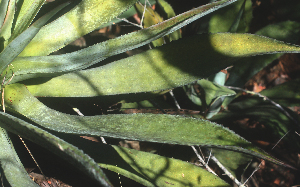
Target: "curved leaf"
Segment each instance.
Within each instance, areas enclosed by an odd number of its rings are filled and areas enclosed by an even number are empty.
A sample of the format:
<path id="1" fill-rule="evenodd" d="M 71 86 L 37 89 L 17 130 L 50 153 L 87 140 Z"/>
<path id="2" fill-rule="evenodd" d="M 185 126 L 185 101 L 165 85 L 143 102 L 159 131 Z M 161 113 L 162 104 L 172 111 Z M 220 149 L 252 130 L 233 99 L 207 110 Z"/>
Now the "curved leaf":
<path id="1" fill-rule="evenodd" d="M 3 172 L 4 176 L 3 176 L 1 172 L 1 177 L 4 177 L 11 187 L 12 186 L 22 186 L 33 187 L 37 187 L 38 185 L 31 180 L 28 174 L 20 161 L 18 156 L 13 147 L 12 143 L 9 138 L 7 133 L 6 132 L 3 128 L 0 128 L 0 161 L 1 169 Z M 2 184 L 3 186 L 3 182 L 2 180 Z M 0 179 L 3 180 L 3 178 Z"/>
<path id="2" fill-rule="evenodd" d="M 234 24 L 235 23 L 241 9 L 244 9 L 243 15 L 240 19 L 239 24 L 235 26 L 237 27 L 235 32 L 241 32 L 243 33 L 248 31 L 252 17 L 252 4 L 251 0 L 246 0 L 245 6 L 244 4 L 243 6 L 244 0 L 241 0 L 231 5 L 212 14 L 209 23 L 208 33 L 209 32 L 215 33 L 220 32 L 228 32 Z"/>
<path id="3" fill-rule="evenodd" d="M 298 53 L 300 49 L 298 46 L 288 44 L 272 39 L 255 35 L 247 34 L 219 33 L 217 34 L 203 34 L 175 41 L 157 48 L 96 68 L 63 75 L 52 79 L 44 83 L 40 84 L 31 85 L 30 81 L 26 83 L 29 90 L 34 96 L 75 97 L 84 97 L 121 94 L 144 92 L 158 91 L 170 89 L 188 84 L 202 78 L 205 78 L 212 74 L 233 64 L 234 61 L 242 57 L 285 52 Z"/>
<path id="4" fill-rule="evenodd" d="M 1 0 L 0 3 L 0 28 L 2 28 L 2 26 L 3 26 L 6 15 L 7 8 L 9 3 L 9 0 Z"/>
<path id="5" fill-rule="evenodd" d="M 137 0 L 83 0 L 76 6 L 70 11 L 51 23 L 42 28 L 40 32 L 36 36 L 22 52 L 19 56 L 38 56 L 47 55 L 54 51 L 59 49 L 70 43 L 80 37 L 96 29 L 101 26 L 101 25 L 110 21 L 132 6 Z"/>
<path id="6" fill-rule="evenodd" d="M 69 162 L 73 163 L 76 167 L 86 172 L 91 177 L 95 179 L 104 186 L 112 186 L 101 169 L 90 157 L 74 146 L 43 130 L 31 124 L 20 119 L 5 113 L 0 112 L 0 126 L 12 132 L 30 140 L 50 150 L 65 159 Z M 20 186 L 25 186 L 23 185 L 17 185 Z"/>
<path id="7" fill-rule="evenodd" d="M 144 28 L 147 28 L 151 26 L 159 23 L 163 21 L 163 18 L 154 10 L 150 7 L 148 6 L 144 7 L 144 6 L 137 3 L 136 5 L 135 3 L 135 7 L 138 13 L 141 18 L 143 17 L 143 24 Z M 153 46 L 155 47 L 160 46 L 164 44 L 164 39 L 162 38 L 160 38 L 152 42 Z M 144 9 L 145 7 L 145 11 L 144 13 Z"/>
<path id="8" fill-rule="evenodd" d="M 85 139 L 60 133 L 56 133 L 61 137 L 67 141 L 77 146 L 93 158 L 103 168 L 116 172 L 140 183 L 146 186 L 170 186 L 168 185 L 177 186 L 228 186 L 228 184 L 223 181 L 218 177 L 201 168 L 187 162 L 171 158 L 160 156 L 156 154 L 149 153 L 132 149 L 93 142 Z"/>
<path id="9" fill-rule="evenodd" d="M 150 114 L 114 115 L 86 116 L 77 116 L 65 114 L 51 109 L 45 106 L 29 93 L 25 86 L 20 84 L 11 84 L 5 88 L 5 102 L 6 106 L 22 114 L 43 127 L 60 132 L 87 135 L 107 136 L 117 138 L 156 142 L 165 143 L 185 145 L 198 145 L 218 147 L 242 152 L 263 158 L 279 164 L 284 164 L 279 161 L 271 157 L 261 150 L 253 146 L 253 145 L 230 130 L 212 122 L 200 119 L 189 118 L 178 116 Z"/>
<path id="10" fill-rule="evenodd" d="M 89 47 L 72 53 L 61 55 L 46 56 L 28 57 L 18 58 L 13 61 L 15 78 L 11 82 L 11 83 L 35 77 L 56 76 L 61 74 L 64 72 L 68 72 L 86 68 L 108 57 L 125 52 L 149 43 L 154 40 L 172 32 L 201 17 L 217 9 L 227 5 L 227 4 L 234 1 L 225 0 L 220 2 L 214 3 L 197 8 L 161 23 L 158 24 L 146 29 L 135 32 L 113 39 Z M 8 68 L 8 72 L 13 71 Z"/>
<path id="11" fill-rule="evenodd" d="M 242 63 L 236 63 L 233 68 L 229 70 L 230 75 L 226 83 L 226 85 L 230 86 L 234 86 L 241 87 L 253 76 L 262 69 L 270 63 L 282 55 L 283 54 L 274 54 L 270 55 L 253 57 L 244 59 Z M 288 21 L 270 25 L 269 25 L 255 33 L 258 35 L 262 35 L 287 42 L 291 42 L 299 40 L 300 27 L 300 23 L 291 21 Z"/>
<path id="12" fill-rule="evenodd" d="M 0 72 L 2 73 L 7 66 L 18 56 L 27 45 L 38 32 L 45 23 L 54 15 L 60 10 L 67 5 L 69 4 L 67 3 L 66 3 L 59 6 L 39 19 L 29 28 L 13 40 L 0 54 Z"/>
<path id="13" fill-rule="evenodd" d="M 15 14 L 15 0 L 10 0 L 7 7 L 7 10 L 4 10 L 5 16 L 5 18 L 2 26 L 2 23 L 0 26 L 0 38 L 3 38 L 4 40 L 8 40 L 12 33 L 12 26 Z M 2 1 L 1 4 L 1 6 L 2 6 L 8 1 L 4 1 L 2 5 Z M 6 42 L 4 46 L 7 45 L 8 42 Z M 0 22 L 1 24 L 1 19 L 3 18 L 0 18 Z M 0 7 L 2 8 L 0 9 L 4 8 L 5 7 Z"/>
<path id="14" fill-rule="evenodd" d="M 130 164 L 131 168 L 137 172 L 135 173 L 131 172 L 122 168 L 122 166 L 99 163 L 100 166 L 116 172 L 129 177 L 138 182 L 147 186 L 168 186 L 170 185 L 179 187 L 182 186 L 231 186 L 223 181 L 218 177 L 201 168 L 186 162 L 179 160 L 165 157 L 154 154 L 144 152 L 126 148 L 113 146 L 114 148 L 125 161 Z"/>
<path id="15" fill-rule="evenodd" d="M 25 31 L 30 24 L 33 20 L 36 15 L 45 1 L 43 0 L 25 0 L 24 2 L 23 0 L 21 4 L 20 1 L 17 5 L 17 17 L 15 21 L 15 23 L 12 35 L 10 39 L 10 41 L 12 40 L 24 31 Z M 22 6 L 18 6 L 19 4 Z"/>

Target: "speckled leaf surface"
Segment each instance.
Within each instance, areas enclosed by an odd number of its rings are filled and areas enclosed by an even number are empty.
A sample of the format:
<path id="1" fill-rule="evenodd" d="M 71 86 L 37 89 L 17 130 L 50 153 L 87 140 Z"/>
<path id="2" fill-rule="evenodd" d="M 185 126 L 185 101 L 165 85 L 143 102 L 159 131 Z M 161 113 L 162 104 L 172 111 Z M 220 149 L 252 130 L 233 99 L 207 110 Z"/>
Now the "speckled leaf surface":
<path id="1" fill-rule="evenodd" d="M 20 84 L 12 84 L 5 88 L 6 95 L 5 100 L 6 106 L 16 111 L 42 126 L 55 131 L 75 134 L 88 135 L 107 136 L 117 138 L 165 143 L 185 145 L 199 145 L 217 147 L 243 152 L 269 160 L 278 164 L 284 164 L 279 161 L 271 157 L 263 151 L 257 148 L 247 141 L 232 131 L 219 125 L 206 120 L 169 115 L 145 114 L 133 114 L 129 115 L 123 114 L 92 116 L 77 116 L 65 114 L 54 110 L 47 107 L 30 94 L 24 85 Z"/>
<path id="2" fill-rule="evenodd" d="M 124 35 L 120 37 L 106 41 L 72 53 L 62 55 L 42 56 L 16 58 L 13 63 L 14 67 L 14 78 L 10 83 L 16 82 L 30 78 L 61 75 L 63 73 L 83 69 L 88 67 L 109 57 L 147 44 L 156 39 L 171 33 L 182 27 L 191 22 L 217 9 L 221 8 L 234 1 L 230 1 L 226 0 L 206 5 L 200 7 L 184 13 L 166 21 L 142 30 Z M 12 70 L 8 68 L 7 71 L 9 75 Z M 179 38 L 174 36 L 173 39 L 177 39 Z"/>
<path id="3" fill-rule="evenodd" d="M 59 49 L 70 43 L 80 37 L 98 28 L 103 24 L 108 22 L 122 13 L 132 6 L 137 0 L 83 0 L 75 7 L 70 11 L 51 23 L 43 27 L 39 33 L 36 36 L 29 44 L 19 56 L 38 56 L 47 55 L 54 51 Z"/>
<path id="4" fill-rule="evenodd" d="M 202 78 L 205 78 L 233 64 L 234 61 L 243 57 L 286 52 L 293 52 L 298 53 L 300 50 L 299 46 L 287 44 L 273 39 L 265 37 L 249 34 L 217 33 L 219 34 L 203 34 L 192 37 L 181 39 L 154 49 L 96 68 L 63 75 L 52 79 L 44 83 L 40 84 L 26 82 L 27 86 L 30 92 L 36 96 L 65 97 L 85 97 L 144 92 L 158 91 L 170 89 L 188 84 Z"/>
<path id="5" fill-rule="evenodd" d="M 226 83 L 226 85 L 230 86 L 234 86 L 241 87 L 253 76 L 262 69 L 276 59 L 278 58 L 283 54 L 279 53 L 275 54 L 260 56 L 258 56 L 242 59 L 243 63 L 236 63 L 234 67 L 229 70 L 230 75 Z M 276 24 L 272 24 L 267 26 L 256 32 L 256 34 L 268 37 L 287 42 L 293 42 L 299 40 L 300 27 L 300 23 L 292 21 L 281 22 Z"/>

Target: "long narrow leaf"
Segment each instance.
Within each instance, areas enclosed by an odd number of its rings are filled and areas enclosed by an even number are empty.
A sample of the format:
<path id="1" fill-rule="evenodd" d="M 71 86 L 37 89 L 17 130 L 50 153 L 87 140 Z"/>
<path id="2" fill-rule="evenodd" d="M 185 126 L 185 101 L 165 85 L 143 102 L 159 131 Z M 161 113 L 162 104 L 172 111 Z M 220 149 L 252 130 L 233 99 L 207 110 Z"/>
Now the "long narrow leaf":
<path id="1" fill-rule="evenodd" d="M 110 21 L 132 6 L 137 0 L 83 0 L 76 6 L 70 11 L 56 20 L 42 28 L 40 32 L 36 36 L 29 44 L 19 56 L 38 56 L 47 55 L 54 51 L 59 49 L 70 43 L 80 37 L 96 29 L 101 26 L 101 25 Z"/>
<path id="2" fill-rule="evenodd" d="M 5 10 L 6 15 L 3 24 L 0 28 L 1 29 L 0 34 L 0 38 L 5 39 L 3 40 L 8 40 L 11 35 L 12 30 L 12 26 L 14 18 L 15 12 L 15 0 L 10 0 L 6 12 Z M 5 43 L 4 47 L 6 45 Z"/>
<path id="3" fill-rule="evenodd" d="M 38 185 L 31 180 L 28 174 L 20 161 L 18 156 L 13 147 L 12 143 L 9 138 L 7 132 L 2 128 L 0 128 L 0 160 L 1 170 L 3 171 L 4 175 L 3 177 L 1 174 L 2 180 L 4 176 L 7 182 L 8 182 L 10 186 L 20 186 L 33 187 L 37 187 Z"/>
<path id="4" fill-rule="evenodd" d="M 203 34 L 179 40 L 173 42 L 137 55 L 111 63 L 101 67 L 67 74 L 54 78 L 45 83 L 32 85 L 29 81 L 26 83 L 29 90 L 34 96 L 76 97 L 109 95 L 133 93 L 158 91 L 170 89 L 188 84 L 202 78 L 205 78 L 233 64 L 234 61 L 243 57 L 265 54 L 288 52 L 293 53 L 300 53 L 300 47 L 288 44 L 272 39 L 255 35 L 247 34 L 219 33 L 217 34 Z"/>
<path id="5" fill-rule="evenodd" d="M 148 28 L 113 39 L 98 44 L 79 51 L 74 52 L 69 54 L 61 55 L 46 56 L 28 57 L 18 58 L 13 62 L 15 78 L 11 82 L 11 83 L 35 77 L 56 76 L 61 74 L 64 72 L 68 72 L 86 68 L 94 64 L 111 56 L 125 52 L 149 43 L 154 40 L 171 33 L 176 30 L 197 19 L 213 11 L 223 7 L 235 1 L 229 1 L 227 0 L 202 6 L 177 16 L 164 22 Z M 38 45 L 42 45 L 41 41 Z"/>
<path id="6" fill-rule="evenodd" d="M 24 85 L 20 84 L 11 84 L 5 88 L 5 102 L 6 106 L 18 112 L 46 128 L 60 132 L 85 135 L 107 136 L 117 138 L 128 139 L 185 145 L 197 145 L 217 147 L 243 152 L 249 154 L 272 161 L 278 164 L 284 164 L 273 158 L 264 152 L 230 130 L 219 125 L 205 120 L 189 118 L 178 116 L 150 114 L 114 115 L 86 116 L 77 116 L 65 114 L 54 110 L 47 107 L 30 94 Z"/>
<path id="7" fill-rule="evenodd" d="M 45 23 L 54 15 L 60 10 L 67 5 L 69 3 L 65 3 L 56 8 L 55 9 L 48 13 L 37 21 L 29 28 L 12 41 L 0 54 L 0 72 L 3 72 L 4 69 L 19 55 L 32 39 L 38 32 Z"/>
<path id="8" fill-rule="evenodd" d="M 5 19 L 8 5 L 9 1 L 10 0 L 1 0 L 0 3 L 0 29 L 1 29 Z"/>
<path id="9" fill-rule="evenodd" d="M 93 178 L 97 180 L 101 184 L 104 186 L 112 186 L 99 166 L 90 157 L 74 146 L 41 129 L 36 127 L 31 124 L 20 119 L 5 113 L 0 112 L 0 126 L 14 133 L 19 135 L 47 148 L 60 156 L 70 162 L 76 163 L 75 166 L 83 170 Z M 25 186 L 23 185 L 17 185 L 20 186 Z"/>
<path id="10" fill-rule="evenodd" d="M 80 147 L 88 154 L 92 156 L 98 164 L 102 167 L 118 173 L 149 187 L 160 186 L 162 187 L 170 185 L 178 187 L 189 186 L 231 186 L 216 176 L 210 173 L 204 169 L 187 162 L 171 158 L 160 156 L 156 154 L 139 151 L 122 147 L 101 144 L 82 139 L 77 138 L 73 136 L 68 136 L 67 140 Z"/>
<path id="11" fill-rule="evenodd" d="M 24 2 L 19 4 L 21 4 L 20 8 L 19 6 L 17 7 L 18 11 L 18 13 L 15 23 L 12 35 L 10 39 L 10 41 L 12 40 L 28 28 L 28 27 L 31 23 L 41 7 L 45 1 L 43 0 L 25 0 L 27 1 L 22 1 Z"/>

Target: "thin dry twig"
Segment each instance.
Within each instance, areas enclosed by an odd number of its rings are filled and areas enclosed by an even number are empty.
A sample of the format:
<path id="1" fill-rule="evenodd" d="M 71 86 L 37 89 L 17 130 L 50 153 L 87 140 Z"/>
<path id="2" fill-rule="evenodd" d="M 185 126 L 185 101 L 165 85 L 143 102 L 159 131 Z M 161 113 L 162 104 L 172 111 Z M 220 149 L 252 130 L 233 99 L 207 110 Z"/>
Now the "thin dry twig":
<path id="1" fill-rule="evenodd" d="M 245 187 L 245 185 L 243 184 L 234 177 L 226 168 L 227 167 L 224 167 L 220 161 L 213 155 L 211 155 L 211 159 L 221 168 L 219 169 L 222 169 L 225 174 L 231 179 L 240 187 Z"/>
<path id="2" fill-rule="evenodd" d="M 206 169 L 210 172 L 217 176 L 217 175 L 208 165 L 201 156 L 198 152 L 194 146 L 191 146 L 197 157 L 202 164 L 204 166 L 205 166 Z"/>

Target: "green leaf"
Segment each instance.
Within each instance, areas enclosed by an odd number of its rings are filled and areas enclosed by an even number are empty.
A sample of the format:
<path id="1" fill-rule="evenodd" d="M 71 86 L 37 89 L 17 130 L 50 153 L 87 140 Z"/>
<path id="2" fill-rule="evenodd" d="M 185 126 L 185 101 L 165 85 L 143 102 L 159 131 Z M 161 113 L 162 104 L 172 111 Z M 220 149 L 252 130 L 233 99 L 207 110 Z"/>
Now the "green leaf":
<path id="1" fill-rule="evenodd" d="M 76 147 L 41 129 L 31 124 L 20 119 L 5 113 L 0 112 L 0 126 L 5 129 L 19 135 L 32 141 L 44 147 L 75 165 L 78 168 L 82 170 L 86 173 L 91 177 L 99 182 L 103 186 L 112 186 L 99 166 L 95 162 L 95 161 Z M 21 182 L 23 180 L 17 179 Z M 25 186 L 23 185 L 17 185 L 20 186 Z"/>
<path id="2" fill-rule="evenodd" d="M 166 18 L 168 19 L 176 16 L 176 15 L 173 9 L 169 3 L 168 3 L 164 0 L 158 0 L 158 4 L 164 11 L 167 15 Z M 180 30 L 178 30 L 171 33 L 170 32 L 169 39 L 170 42 L 174 40 L 179 40 L 177 39 L 181 38 L 181 34 Z"/>
<path id="3" fill-rule="evenodd" d="M 253 158 L 254 157 L 245 154 L 232 151 L 214 148 L 212 149 L 212 153 L 222 164 L 222 165 L 226 167 L 228 171 L 239 180 L 240 180 L 246 166 L 246 165 L 250 163 Z"/>
<path id="4" fill-rule="evenodd" d="M 241 87 L 253 76 L 274 60 L 283 55 L 279 53 L 280 54 L 275 54 L 263 56 L 259 56 L 248 58 L 242 59 L 243 63 L 236 63 L 233 68 L 229 70 L 230 75 L 225 85 L 232 86 Z M 269 25 L 260 30 L 255 34 L 269 37 L 287 42 L 293 42 L 298 40 L 299 38 L 300 27 L 300 23 L 291 21 L 288 21 L 270 25 Z"/>
<path id="5" fill-rule="evenodd" d="M 3 176 L 9 184 L 11 186 L 20 186 L 37 187 L 38 185 L 32 180 L 31 180 L 29 176 L 18 157 L 17 153 L 16 153 L 8 135 L 6 131 L 2 128 L 0 128 L 0 161 L 1 169 L 3 172 L 4 176 L 1 173 L 1 175 L 2 185 L 3 183 Z"/>
<path id="6" fill-rule="evenodd" d="M 15 0 L 10 0 L 8 5 L 7 10 L 3 11 L 6 13 L 5 18 L 2 25 L 1 24 L 0 34 L 0 38 L 3 38 L 4 40 L 8 40 L 11 35 L 12 30 L 12 26 L 14 18 L 15 12 Z M 7 41 L 6 43 L 5 41 L 4 48 L 6 44 L 7 46 Z M 2 3 L 5 4 L 5 1 Z M 1 17 L 0 19 L 1 21 Z"/>
<path id="7" fill-rule="evenodd" d="M 1 0 L 0 3 L 0 28 L 2 28 L 2 26 L 3 26 L 6 15 L 9 2 L 9 0 Z"/>
<path id="8" fill-rule="evenodd" d="M 221 86 L 210 81 L 203 79 L 199 80 L 198 79 L 197 84 L 201 87 L 198 89 L 201 89 L 200 93 L 195 93 L 195 90 L 193 89 L 192 93 L 189 93 L 188 96 L 194 103 L 200 106 L 206 106 L 211 105 L 214 100 L 222 96 L 234 95 L 235 93 L 234 91 L 227 88 L 223 86 Z M 202 103 L 202 98 L 201 98 L 202 96 L 204 100 L 205 98 L 205 103 Z"/>
<path id="9" fill-rule="evenodd" d="M 11 41 L 20 34 L 28 28 L 28 27 L 31 23 L 38 12 L 45 1 L 43 0 L 24 0 L 26 1 L 22 1 L 22 3 L 18 2 L 17 7 L 17 18 L 16 18 L 14 27 L 12 35 L 10 39 L 10 41 Z"/>
<path id="10" fill-rule="evenodd" d="M 150 114 L 114 115 L 86 116 L 77 116 L 65 114 L 51 109 L 47 107 L 30 94 L 24 85 L 18 84 L 12 84 L 5 87 L 5 102 L 6 106 L 16 111 L 42 126 L 46 128 L 60 132 L 85 135 L 107 136 L 117 138 L 175 144 L 186 145 L 200 145 L 212 147 L 218 147 L 246 153 L 265 159 L 269 160 L 278 164 L 284 164 L 279 161 L 271 157 L 261 150 L 253 146 L 247 141 L 228 129 L 212 122 L 199 119 L 189 118 L 178 116 Z"/>
<path id="11" fill-rule="evenodd" d="M 122 21 L 121 19 L 124 18 L 128 18 L 134 15 L 135 14 L 137 14 L 136 10 L 134 6 L 133 6 L 119 16 L 118 17 L 118 18 L 113 19 L 109 22 L 100 26 L 99 29 L 102 28 L 110 26 L 110 25 L 118 23 Z M 156 4 L 156 1 L 154 0 L 149 0 L 148 2 L 152 5 Z M 145 4 L 145 1 L 144 0 L 140 0 L 140 3 Z"/>
<path id="12" fill-rule="evenodd" d="M 43 27 L 39 33 L 36 36 L 29 44 L 19 56 L 40 56 L 47 55 L 65 46 L 80 37 L 96 29 L 101 26 L 101 25 L 110 21 L 132 6 L 137 0 L 83 0 L 76 6 L 70 11 L 51 23 Z"/>
<path id="13" fill-rule="evenodd" d="M 138 13 L 141 18 L 143 17 L 143 24 L 144 28 L 147 28 L 158 23 L 162 22 L 163 20 L 163 18 L 154 10 L 151 7 L 147 6 L 146 5 L 145 12 L 144 14 L 144 6 L 141 5 L 137 3 L 136 2 L 135 7 Z M 163 38 L 159 38 L 158 40 L 152 41 L 152 43 L 154 47 L 160 46 L 164 44 L 164 40 Z"/>
<path id="14" fill-rule="evenodd" d="M 113 146 L 114 148 L 124 160 L 126 162 L 132 167 L 130 168 L 123 168 L 121 164 L 119 165 L 113 165 L 104 163 L 100 163 L 100 166 L 119 173 L 123 175 L 127 176 L 138 182 L 147 186 L 170 186 L 168 185 L 177 186 L 231 186 L 223 181 L 218 177 L 201 168 L 180 160 L 165 157 L 154 154 L 144 152 L 126 148 Z"/>
<path id="15" fill-rule="evenodd" d="M 236 18 L 228 31 L 229 32 L 233 33 L 237 32 L 238 28 L 238 27 L 240 24 L 242 17 L 244 14 L 245 10 L 246 0 L 244 0 L 244 1 L 236 17 Z"/>
<path id="16" fill-rule="evenodd" d="M 8 75 L 14 74 L 14 78 L 10 83 L 16 82 L 27 79 L 36 77 L 55 76 L 60 75 L 65 72 L 68 72 L 86 68 L 108 57 L 139 47 L 176 30 L 190 22 L 216 9 L 226 6 L 226 0 L 221 2 L 215 3 L 199 7 L 164 22 L 151 27 L 116 38 L 98 44 L 79 51 L 63 55 L 42 56 L 34 57 L 24 57 L 18 58 L 13 62 L 14 68 L 12 73 L 12 69 L 7 68 Z M 9 80 L 11 77 L 5 77 Z M 2 75 L 2 80 L 4 76 Z"/>
<path id="17" fill-rule="evenodd" d="M 298 53 L 300 49 L 298 46 L 288 44 L 272 39 L 255 35 L 247 34 L 219 33 L 217 34 L 203 34 L 192 37 L 181 39 L 154 49 L 96 68 L 67 74 L 53 78 L 45 83 L 37 84 L 33 82 L 26 82 L 27 87 L 32 94 L 36 96 L 73 97 L 84 97 L 121 94 L 158 91 L 170 89 L 188 84 L 202 78 L 205 78 L 233 64 L 234 61 L 243 57 L 284 52 L 291 53 Z"/>
<path id="18" fill-rule="evenodd" d="M 59 6 L 53 10 L 42 17 L 38 20 L 29 28 L 12 41 L 0 54 L 0 72 L 2 73 L 7 66 L 16 58 L 28 44 L 32 39 L 39 31 L 42 26 L 54 15 L 60 10 L 68 4 L 69 3 L 66 3 Z"/>
<path id="19" fill-rule="evenodd" d="M 212 14 L 209 23 L 209 27 L 208 32 L 214 33 L 221 32 L 227 32 L 230 30 L 231 26 L 235 23 L 240 10 L 243 6 L 244 1 L 237 1 L 237 2 L 227 7 Z M 252 17 L 252 4 L 251 0 L 247 0 L 245 5 L 245 9 L 242 17 L 239 24 L 236 32 L 246 32 L 250 29 L 249 28 Z"/>
<path id="20" fill-rule="evenodd" d="M 113 171 L 138 182 L 146 186 L 170 186 L 168 185 L 177 186 L 228 186 L 228 184 L 223 181 L 218 177 L 201 168 L 187 162 L 154 154 L 127 148 L 92 142 L 81 138 L 60 133 L 58 135 L 67 141 L 77 146 L 89 155 L 94 158 L 97 163 L 103 168 Z"/>

